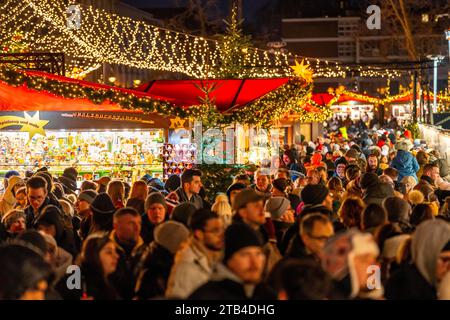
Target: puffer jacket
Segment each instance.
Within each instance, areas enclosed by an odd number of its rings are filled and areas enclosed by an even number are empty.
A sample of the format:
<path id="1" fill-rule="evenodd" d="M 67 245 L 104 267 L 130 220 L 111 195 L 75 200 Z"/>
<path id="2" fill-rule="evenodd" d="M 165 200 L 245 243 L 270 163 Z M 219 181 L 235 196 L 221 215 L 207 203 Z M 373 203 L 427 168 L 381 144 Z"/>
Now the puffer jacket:
<path id="1" fill-rule="evenodd" d="M 398 150 L 397 154 L 393 160 L 392 159 L 391 167 L 398 170 L 398 181 L 400 181 L 406 176 L 412 176 L 418 181 L 416 173 L 418 172 L 420 168 L 418 163 L 416 159 L 410 152 L 402 150 Z"/>

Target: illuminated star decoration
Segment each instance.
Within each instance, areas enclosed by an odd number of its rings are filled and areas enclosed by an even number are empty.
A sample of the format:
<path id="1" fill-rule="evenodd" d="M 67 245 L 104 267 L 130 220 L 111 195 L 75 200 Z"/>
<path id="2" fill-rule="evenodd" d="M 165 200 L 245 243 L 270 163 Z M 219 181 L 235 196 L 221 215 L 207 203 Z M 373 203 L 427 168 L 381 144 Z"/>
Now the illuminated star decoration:
<path id="1" fill-rule="evenodd" d="M 186 120 L 184 120 L 179 117 L 175 117 L 174 119 L 170 119 L 170 129 L 175 129 L 184 128 L 184 125 Z"/>
<path id="2" fill-rule="evenodd" d="M 305 64 L 303 59 L 299 64 L 297 60 L 295 60 L 295 66 L 291 66 L 291 67 L 293 70 L 295 75 L 302 78 L 308 83 L 312 82 L 313 71 L 310 68 L 309 64 Z"/>
<path id="3" fill-rule="evenodd" d="M 24 112 L 25 121 L 20 131 L 29 133 L 29 140 L 30 140 L 35 136 L 33 135 L 39 134 L 45 136 L 46 136 L 45 129 L 44 131 L 44 126 L 48 124 L 50 122 L 46 120 L 40 120 L 39 117 L 39 111 L 37 111 L 32 117 L 26 112 Z"/>

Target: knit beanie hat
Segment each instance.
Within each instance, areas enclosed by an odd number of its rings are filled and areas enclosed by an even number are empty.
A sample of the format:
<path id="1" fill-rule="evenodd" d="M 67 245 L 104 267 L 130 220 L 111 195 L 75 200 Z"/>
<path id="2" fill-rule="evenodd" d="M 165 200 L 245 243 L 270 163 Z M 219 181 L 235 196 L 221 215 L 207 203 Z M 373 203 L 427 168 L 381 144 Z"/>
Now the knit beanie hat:
<path id="1" fill-rule="evenodd" d="M 258 202 L 256 201 L 264 200 L 264 197 L 258 194 L 255 190 L 248 188 L 246 188 L 236 195 L 233 205 L 233 211 L 236 212 L 240 209 L 244 207 L 249 203 Z"/>
<path id="2" fill-rule="evenodd" d="M 86 190 L 82 192 L 81 192 L 78 197 L 78 200 L 80 200 L 88 202 L 91 205 L 95 198 L 98 194 L 96 191 L 92 190 Z"/>
<path id="3" fill-rule="evenodd" d="M 360 181 L 360 185 L 361 189 L 367 189 L 376 185 L 380 182 L 379 179 L 378 175 L 377 175 L 374 173 L 366 173 L 362 175 Z"/>
<path id="4" fill-rule="evenodd" d="M 339 164 L 343 164 L 348 165 L 348 161 L 343 157 L 340 157 L 337 159 L 336 160 L 334 164 L 336 169 Z"/>
<path id="5" fill-rule="evenodd" d="M 188 227 L 189 225 L 189 221 L 194 212 L 197 210 L 194 204 L 193 204 L 189 202 L 184 202 L 180 204 L 179 204 L 172 210 L 171 215 L 171 220 L 179 222 Z"/>
<path id="6" fill-rule="evenodd" d="M 167 191 L 170 192 L 174 191 L 180 187 L 181 185 L 181 181 L 180 176 L 179 176 L 175 174 L 170 176 L 169 177 L 166 181 L 164 186 Z"/>
<path id="7" fill-rule="evenodd" d="M 162 246 L 173 254 L 177 252 L 181 244 L 188 239 L 189 235 L 189 231 L 186 226 L 181 223 L 174 221 L 166 221 L 155 228 L 154 232 L 154 236 L 155 242 Z"/>
<path id="8" fill-rule="evenodd" d="M 145 211 L 147 211 L 152 204 L 158 203 L 162 205 L 165 209 L 167 212 L 167 204 L 165 198 L 161 193 L 157 192 L 153 192 L 149 194 L 145 202 L 144 208 L 145 206 Z"/>
<path id="9" fill-rule="evenodd" d="M 289 185 L 287 180 L 283 178 L 278 178 L 280 179 L 276 179 L 272 182 L 272 186 L 276 189 L 282 192 L 285 192 L 288 185 Z"/>
<path id="10" fill-rule="evenodd" d="M 234 183 L 230 185 L 226 191 L 226 195 L 230 198 L 231 192 L 237 190 L 242 190 L 246 188 L 246 185 L 242 183 Z"/>
<path id="11" fill-rule="evenodd" d="M 226 229 L 225 234 L 225 251 L 223 260 L 225 264 L 233 255 L 241 249 L 247 247 L 262 247 L 263 245 L 262 241 L 260 237 L 257 232 L 245 223 L 236 223 L 231 225 Z"/>
<path id="12" fill-rule="evenodd" d="M 301 194 L 301 198 L 305 205 L 317 205 L 322 203 L 326 198 L 329 193 L 329 189 L 325 186 L 322 184 L 318 184 L 316 185 L 307 185 L 302 189 Z"/>
<path id="13" fill-rule="evenodd" d="M 144 174 L 146 175 L 142 176 L 140 180 L 144 181 L 147 185 L 148 181 L 152 179 L 152 176 L 149 174 Z"/>
<path id="14" fill-rule="evenodd" d="M 11 170 L 6 172 L 4 177 L 6 178 L 4 179 L 8 179 L 13 176 L 20 176 L 19 172 L 15 170 Z"/>
<path id="15" fill-rule="evenodd" d="M 273 220 L 275 220 L 280 219 L 282 215 L 286 212 L 286 210 L 290 208 L 291 203 L 290 202 L 287 198 L 283 197 L 273 197 L 269 198 L 265 205 L 265 211 L 270 213 Z"/>
<path id="16" fill-rule="evenodd" d="M 112 216 L 116 210 L 114 205 L 110 197 L 107 193 L 101 193 L 97 195 L 96 195 L 94 199 L 90 205 L 90 209 L 92 210 L 93 214 L 106 215 L 110 215 Z"/>

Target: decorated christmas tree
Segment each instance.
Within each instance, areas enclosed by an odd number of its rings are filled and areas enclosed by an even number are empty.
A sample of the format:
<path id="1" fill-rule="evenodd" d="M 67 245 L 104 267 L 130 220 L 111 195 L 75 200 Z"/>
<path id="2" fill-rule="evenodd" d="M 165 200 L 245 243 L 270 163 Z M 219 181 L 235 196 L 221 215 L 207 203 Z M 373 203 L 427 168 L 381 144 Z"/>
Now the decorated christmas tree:
<path id="1" fill-rule="evenodd" d="M 235 78 L 245 78 L 250 76 L 251 70 L 248 65 L 249 63 L 249 50 L 256 50 L 252 47 L 251 36 L 244 35 L 242 30 L 243 20 L 238 20 L 237 13 L 237 8 L 234 4 L 232 11 L 231 17 L 229 21 L 225 20 L 223 22 L 227 25 L 225 34 L 218 36 L 220 56 L 221 56 L 221 63 L 215 72 L 217 78 L 222 78 L 226 79 Z"/>

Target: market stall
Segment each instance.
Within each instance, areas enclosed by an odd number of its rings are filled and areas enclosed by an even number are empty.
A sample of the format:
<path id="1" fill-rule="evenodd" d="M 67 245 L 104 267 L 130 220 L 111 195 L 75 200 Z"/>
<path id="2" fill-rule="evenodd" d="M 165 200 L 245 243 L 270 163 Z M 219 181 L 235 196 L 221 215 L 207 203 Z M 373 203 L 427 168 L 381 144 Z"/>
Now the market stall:
<path id="1" fill-rule="evenodd" d="M 96 104 L 86 99 L 61 97 L 46 91 L 35 91 L 24 85 L 15 87 L 0 81 L 0 175 L 11 169 L 22 171 L 33 170 L 45 166 L 55 175 L 59 175 L 66 167 L 73 166 L 79 170 L 81 179 L 96 179 L 104 175 L 123 178 L 131 182 L 147 173 L 155 177 L 162 177 L 163 168 L 162 161 L 162 149 L 169 136 L 169 129 L 175 117 L 164 117 L 157 114 L 125 109 L 115 103 L 108 101 Z M 49 79 L 56 77 L 62 83 L 70 83 L 72 79 L 46 74 Z M 103 88 L 105 86 L 80 82 L 79 87 Z M 127 93 L 126 89 L 114 89 Z"/>

